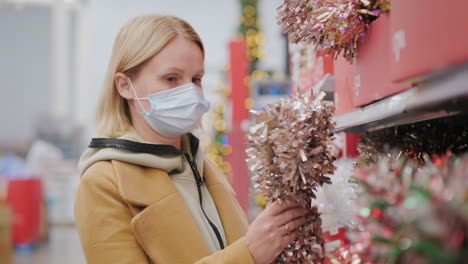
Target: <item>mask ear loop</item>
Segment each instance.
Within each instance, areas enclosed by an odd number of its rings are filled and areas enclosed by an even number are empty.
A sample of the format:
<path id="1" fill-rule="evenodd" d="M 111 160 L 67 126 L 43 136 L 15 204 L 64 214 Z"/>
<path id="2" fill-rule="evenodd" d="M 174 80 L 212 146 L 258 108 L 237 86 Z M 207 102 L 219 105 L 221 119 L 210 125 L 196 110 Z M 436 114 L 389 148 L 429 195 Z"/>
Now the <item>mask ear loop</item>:
<path id="1" fill-rule="evenodd" d="M 137 100 L 141 107 L 143 112 L 146 112 L 140 100 L 148 100 L 145 98 L 140 98 L 138 97 L 131 81 L 130 77 L 127 76 L 128 80 L 130 84 L 130 86 L 135 96 L 136 97 L 132 99 L 135 100 Z"/>

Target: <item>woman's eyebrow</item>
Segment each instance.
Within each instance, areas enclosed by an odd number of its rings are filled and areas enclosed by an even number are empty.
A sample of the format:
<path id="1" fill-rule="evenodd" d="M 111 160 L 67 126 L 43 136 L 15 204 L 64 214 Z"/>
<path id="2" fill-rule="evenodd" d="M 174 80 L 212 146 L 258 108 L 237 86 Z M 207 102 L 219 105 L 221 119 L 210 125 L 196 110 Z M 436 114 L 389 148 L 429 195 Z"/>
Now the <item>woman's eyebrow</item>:
<path id="1" fill-rule="evenodd" d="M 173 71 L 181 73 L 184 73 L 184 70 L 180 68 L 176 67 L 170 67 L 170 68 L 163 70 L 167 72 L 168 71 Z"/>
<path id="2" fill-rule="evenodd" d="M 168 72 L 175 72 L 182 73 L 182 74 L 186 72 L 182 69 L 177 67 L 170 67 L 166 69 L 163 71 Z M 198 71 L 196 71 L 196 74 L 201 75 L 205 75 L 205 71 L 206 70 L 202 69 Z"/>

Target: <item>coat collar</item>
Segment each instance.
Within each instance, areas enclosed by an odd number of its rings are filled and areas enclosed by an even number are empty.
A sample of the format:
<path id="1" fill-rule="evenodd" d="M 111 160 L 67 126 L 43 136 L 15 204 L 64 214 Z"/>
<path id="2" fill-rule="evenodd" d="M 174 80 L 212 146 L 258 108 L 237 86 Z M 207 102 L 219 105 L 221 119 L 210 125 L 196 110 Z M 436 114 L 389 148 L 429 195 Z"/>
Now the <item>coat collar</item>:
<path id="1" fill-rule="evenodd" d="M 183 200 L 167 173 L 161 170 L 132 165 L 118 161 L 112 161 L 116 172 L 118 187 L 124 200 L 132 207 L 135 214 L 131 224 L 135 236 L 146 253 L 155 263 L 193 263 L 205 256 L 209 255 L 209 251 L 197 226 Z M 234 192 L 218 167 L 212 161 L 205 161 L 204 175 L 207 187 L 216 205 L 225 231 L 228 244 L 231 244 L 245 234 L 248 224 L 243 212 L 236 200 Z"/>
<path id="2" fill-rule="evenodd" d="M 176 172 L 183 170 L 183 164 L 184 156 L 196 162 L 201 174 L 203 169 L 204 152 L 199 149 L 199 140 L 192 134 L 186 134 L 181 136 L 181 150 L 178 149 L 171 145 L 163 144 L 153 144 L 146 141 L 139 136 L 135 131 L 131 130 L 119 138 L 93 138 L 90 143 L 89 147 L 81 157 L 79 164 L 79 169 L 81 175 L 93 164 L 99 161 L 119 160 L 125 162 L 146 167 L 153 167 L 164 170 L 168 173 Z"/>

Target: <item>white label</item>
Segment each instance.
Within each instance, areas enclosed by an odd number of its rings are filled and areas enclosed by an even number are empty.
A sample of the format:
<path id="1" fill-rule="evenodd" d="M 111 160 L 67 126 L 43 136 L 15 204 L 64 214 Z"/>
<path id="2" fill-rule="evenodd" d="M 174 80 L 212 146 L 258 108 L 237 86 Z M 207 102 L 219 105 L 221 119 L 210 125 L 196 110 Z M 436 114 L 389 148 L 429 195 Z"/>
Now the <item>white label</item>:
<path id="1" fill-rule="evenodd" d="M 359 94 L 359 92 L 361 84 L 360 74 L 357 74 L 355 77 L 354 83 L 355 87 L 355 92 L 357 97 Z"/>
<path id="2" fill-rule="evenodd" d="M 393 40 L 392 45 L 393 43 L 393 49 L 394 57 L 396 62 L 399 62 L 401 57 L 401 49 L 406 48 L 406 42 L 405 31 L 403 30 L 399 30 L 393 34 Z"/>

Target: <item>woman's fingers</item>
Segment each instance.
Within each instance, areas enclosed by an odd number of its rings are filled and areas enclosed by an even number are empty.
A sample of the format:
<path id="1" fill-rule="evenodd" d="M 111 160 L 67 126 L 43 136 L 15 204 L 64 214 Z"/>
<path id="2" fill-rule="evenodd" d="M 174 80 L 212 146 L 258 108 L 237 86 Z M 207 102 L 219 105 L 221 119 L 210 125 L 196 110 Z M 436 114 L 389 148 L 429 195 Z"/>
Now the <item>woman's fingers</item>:
<path id="1" fill-rule="evenodd" d="M 271 203 L 267 208 L 270 212 L 269 213 L 274 216 L 278 215 L 285 211 L 290 209 L 295 208 L 301 207 L 302 206 L 298 203 L 290 199 L 284 199 L 286 200 L 282 200 L 281 203 L 277 200 Z"/>
<path id="2" fill-rule="evenodd" d="M 278 214 L 276 222 L 280 225 L 283 225 L 297 218 L 305 216 L 308 212 L 309 211 L 303 208 L 295 208 L 285 211 L 283 211 L 279 216 Z"/>
<path id="3" fill-rule="evenodd" d="M 281 202 L 277 201 L 273 201 L 268 204 L 266 208 L 251 224 L 244 238 L 248 248 L 252 256 L 256 263 L 272 263 L 276 257 L 280 254 L 282 250 L 298 236 L 298 227 L 302 225 L 306 220 L 306 216 L 309 211 L 309 209 L 302 208 L 300 204 L 290 199 L 286 199 Z"/>
<path id="4" fill-rule="evenodd" d="M 299 217 L 283 225 L 284 227 L 284 231 L 283 235 L 287 235 L 290 233 L 296 233 L 298 228 L 303 225 L 306 221 L 306 217 Z"/>

